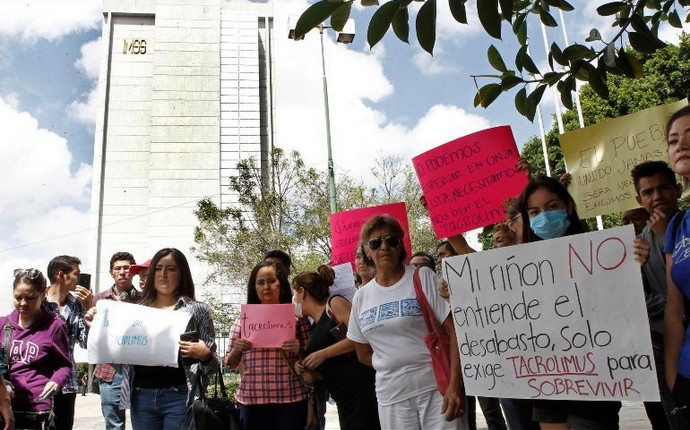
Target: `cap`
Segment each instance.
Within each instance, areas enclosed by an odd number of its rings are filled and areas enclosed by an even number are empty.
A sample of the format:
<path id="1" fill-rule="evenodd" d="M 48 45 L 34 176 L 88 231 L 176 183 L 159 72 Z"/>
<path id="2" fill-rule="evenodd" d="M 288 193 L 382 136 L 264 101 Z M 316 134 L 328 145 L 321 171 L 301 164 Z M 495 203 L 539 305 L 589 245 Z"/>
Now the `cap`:
<path id="1" fill-rule="evenodd" d="M 141 264 L 138 264 L 130 266 L 129 273 L 133 275 L 137 275 L 142 269 L 147 270 L 151 263 L 151 259 L 150 259 L 145 262 Z"/>

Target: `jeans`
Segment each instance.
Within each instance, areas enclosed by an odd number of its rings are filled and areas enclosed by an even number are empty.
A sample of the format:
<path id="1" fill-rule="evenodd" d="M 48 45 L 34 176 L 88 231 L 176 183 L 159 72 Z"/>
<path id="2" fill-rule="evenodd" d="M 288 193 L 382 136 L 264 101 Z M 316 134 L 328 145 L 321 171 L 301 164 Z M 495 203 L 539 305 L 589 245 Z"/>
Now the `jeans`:
<path id="1" fill-rule="evenodd" d="M 132 393 L 131 414 L 132 426 L 134 430 L 179 430 L 187 414 L 187 406 L 186 408 L 188 389 L 186 383 L 171 387 L 159 388 L 147 388 L 133 387 Z"/>
<path id="2" fill-rule="evenodd" d="M 105 422 L 105 430 L 125 430 L 126 411 L 119 408 L 120 390 L 122 379 L 120 374 L 116 373 L 113 379 L 110 383 L 101 380 L 99 383 L 99 388 L 101 399 L 101 407 Z"/>

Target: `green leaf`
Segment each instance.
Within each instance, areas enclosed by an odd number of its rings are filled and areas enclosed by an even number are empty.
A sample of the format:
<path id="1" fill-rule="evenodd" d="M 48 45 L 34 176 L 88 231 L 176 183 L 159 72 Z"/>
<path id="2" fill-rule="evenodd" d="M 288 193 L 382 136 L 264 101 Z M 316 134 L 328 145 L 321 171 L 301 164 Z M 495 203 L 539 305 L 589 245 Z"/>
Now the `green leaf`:
<path id="1" fill-rule="evenodd" d="M 494 45 L 491 45 L 488 50 L 487 54 L 489 62 L 494 69 L 501 72 L 506 72 L 507 68 L 499 52 Z"/>
<path id="2" fill-rule="evenodd" d="M 475 96 L 473 102 L 473 107 L 478 107 L 481 103 L 481 99 L 482 97 L 479 90 L 476 91 Z"/>
<path id="3" fill-rule="evenodd" d="M 564 49 L 563 54 L 571 63 L 583 59 L 590 59 L 594 57 L 595 53 L 592 49 L 580 44 L 574 44 L 569 46 Z"/>
<path id="4" fill-rule="evenodd" d="M 338 9 L 331 15 L 331 19 L 330 24 L 333 29 L 337 31 L 342 31 L 348 19 L 349 19 L 352 5 L 352 2 L 347 2 L 346 5 Z"/>
<path id="5" fill-rule="evenodd" d="M 395 14 L 392 21 L 392 27 L 395 34 L 400 40 L 406 43 L 409 43 L 409 14 L 407 8 L 400 8 Z"/>
<path id="6" fill-rule="evenodd" d="M 589 63 L 587 63 L 588 67 L 589 78 L 588 81 L 591 87 L 597 95 L 606 100 L 609 98 L 609 91 L 604 78 L 599 70 Z"/>
<path id="7" fill-rule="evenodd" d="M 616 67 L 616 50 L 615 46 L 613 42 L 606 45 L 603 55 L 603 60 L 607 67 L 612 68 Z"/>
<path id="8" fill-rule="evenodd" d="M 653 35 L 646 23 L 639 15 L 636 14 L 631 16 L 630 21 L 631 25 L 635 31 L 641 34 L 653 37 Z"/>
<path id="9" fill-rule="evenodd" d="M 367 41 L 371 49 L 381 40 L 388 30 L 391 25 L 394 16 L 399 9 L 400 4 L 400 0 L 391 0 L 378 8 L 371 18 L 368 28 L 367 35 Z"/>
<path id="10" fill-rule="evenodd" d="M 452 15 L 455 20 L 460 23 L 464 24 L 468 24 L 465 4 L 467 0 L 449 0 L 449 7 Z"/>
<path id="11" fill-rule="evenodd" d="M 609 16 L 614 15 L 620 11 L 626 4 L 625 2 L 618 1 L 614 2 L 607 3 L 602 5 L 597 8 L 597 13 L 602 16 Z"/>
<path id="12" fill-rule="evenodd" d="M 567 58 L 563 55 L 563 53 L 558 45 L 554 42 L 552 44 L 550 48 L 550 58 L 552 57 L 557 63 L 563 66 L 568 66 L 568 62 Z M 550 64 L 553 69 L 553 66 L 550 62 Z"/>
<path id="13" fill-rule="evenodd" d="M 564 80 L 557 83 L 557 90 L 559 91 L 561 100 L 564 106 L 568 109 L 573 109 L 572 96 L 572 92 L 569 84 L 568 83 L 568 79 L 572 80 L 572 77 L 569 77 Z"/>
<path id="14" fill-rule="evenodd" d="M 295 39 L 300 39 L 308 32 L 322 23 L 338 9 L 346 6 L 349 2 L 332 2 L 325 0 L 323 0 L 310 6 L 299 18 L 295 27 Z"/>
<path id="15" fill-rule="evenodd" d="M 522 51 L 521 59 L 523 67 L 529 72 L 535 74 L 540 74 L 540 72 L 536 65 L 533 61 L 529 54 L 528 54 L 526 48 L 523 52 L 522 49 L 519 51 Z"/>
<path id="16" fill-rule="evenodd" d="M 500 7 L 501 11 L 501 13 L 504 19 L 509 22 L 512 22 L 513 16 L 513 0 L 499 0 Z"/>
<path id="17" fill-rule="evenodd" d="M 543 96 L 543 94 L 547 87 L 547 85 L 543 84 L 537 87 L 532 93 L 528 95 L 526 100 L 527 112 L 527 116 L 530 121 L 533 121 L 536 110 L 536 108 L 539 104 Z"/>
<path id="18" fill-rule="evenodd" d="M 635 78 L 640 78 L 644 76 L 644 70 L 642 65 L 638 59 L 633 55 L 626 52 L 623 52 L 632 71 Z"/>
<path id="19" fill-rule="evenodd" d="M 516 109 L 521 115 L 525 116 L 525 111 L 526 93 L 526 89 L 524 86 L 523 88 L 519 90 L 516 94 L 515 99 L 515 105 Z"/>
<path id="20" fill-rule="evenodd" d="M 649 54 L 653 53 L 658 49 L 660 49 L 666 46 L 664 42 L 655 37 L 647 35 L 642 33 L 636 32 L 629 32 L 628 36 L 630 44 L 634 49 L 640 52 Z"/>
<path id="21" fill-rule="evenodd" d="M 676 10 L 675 10 L 668 14 L 668 21 L 670 25 L 676 28 L 682 28 L 682 23 L 680 18 Z"/>
<path id="22" fill-rule="evenodd" d="M 574 9 L 574 8 L 571 4 L 564 0 L 560 0 L 560 9 L 567 12 L 575 10 Z"/>
<path id="23" fill-rule="evenodd" d="M 528 41 L 527 34 L 527 25 L 526 21 L 523 21 L 519 27 L 518 32 L 516 35 L 517 39 L 521 46 L 526 46 Z"/>
<path id="24" fill-rule="evenodd" d="M 501 81 L 501 86 L 503 90 L 503 91 L 507 91 L 514 87 L 520 83 L 524 82 L 522 78 L 512 75 L 511 75 L 504 77 Z"/>
<path id="25" fill-rule="evenodd" d="M 416 22 L 416 26 L 417 38 L 421 47 L 430 54 L 433 54 L 433 49 L 435 44 L 436 34 L 436 0 L 427 0 L 421 7 L 418 12 Z"/>
<path id="26" fill-rule="evenodd" d="M 572 73 L 574 77 L 580 80 L 587 81 L 589 80 L 589 74 L 587 66 L 590 64 L 586 61 L 582 60 L 579 60 L 573 64 L 572 69 Z"/>
<path id="27" fill-rule="evenodd" d="M 591 29 L 589 35 L 585 40 L 587 42 L 592 42 L 598 40 L 602 40 L 600 32 L 596 28 L 592 28 L 594 29 Z"/>
<path id="28" fill-rule="evenodd" d="M 518 13 L 517 17 L 515 19 L 512 24 L 513 33 L 517 35 L 519 31 L 520 26 L 525 22 L 527 15 L 526 13 Z"/>
<path id="29" fill-rule="evenodd" d="M 557 23 L 553 17 L 547 10 L 542 8 L 540 11 L 540 19 L 543 24 L 549 27 L 558 27 Z"/>
<path id="30" fill-rule="evenodd" d="M 503 91 L 501 85 L 496 83 L 492 83 L 484 86 L 480 88 L 479 92 L 480 96 L 480 105 L 486 109 Z"/>
<path id="31" fill-rule="evenodd" d="M 543 75 L 542 80 L 542 81 L 546 83 L 550 86 L 552 86 L 559 82 L 564 73 L 560 72 L 548 72 Z"/>
<path id="32" fill-rule="evenodd" d="M 497 0 L 477 0 L 477 8 L 480 21 L 486 32 L 491 36 L 497 39 L 501 39 L 501 18 L 499 13 Z"/>
<path id="33" fill-rule="evenodd" d="M 374 6 L 379 4 L 378 0 L 361 0 L 361 5 L 366 7 L 369 6 Z"/>

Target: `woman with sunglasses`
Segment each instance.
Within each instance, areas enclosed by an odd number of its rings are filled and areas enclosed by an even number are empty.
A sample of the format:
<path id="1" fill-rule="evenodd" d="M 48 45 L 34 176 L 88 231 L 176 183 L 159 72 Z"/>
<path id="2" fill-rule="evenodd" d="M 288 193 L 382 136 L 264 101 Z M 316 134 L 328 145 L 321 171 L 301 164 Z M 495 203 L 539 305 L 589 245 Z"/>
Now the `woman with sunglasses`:
<path id="1" fill-rule="evenodd" d="M 72 365 L 69 354 L 66 328 L 62 319 L 46 307 L 45 302 L 47 283 L 42 273 L 36 269 L 19 269 L 14 272 L 13 292 L 15 310 L 7 316 L 0 318 L 0 330 L 2 330 L 2 341 L 6 356 L 2 359 L 8 363 L 8 369 L 5 378 L 12 384 L 15 395 L 12 401 L 16 429 L 46 429 L 52 422 L 52 398 L 70 378 Z M 10 337 L 5 341 L 6 332 Z"/>
<path id="2" fill-rule="evenodd" d="M 361 229 L 361 241 L 366 244 L 366 253 L 375 263 L 376 277 L 358 290 L 353 300 L 347 337 L 355 342 L 355 349 L 360 363 L 374 367 L 379 416 L 382 429 L 467 429 L 464 406 L 458 349 L 449 306 L 437 293 L 439 279 L 428 267 L 421 267 L 418 272 L 423 290 L 432 311 L 450 337 L 451 380 L 445 395 L 441 395 L 435 378 L 430 354 L 424 342 L 427 330 L 415 292 L 413 279 L 416 268 L 405 265 L 406 252 L 402 244 L 404 232 L 400 224 L 391 216 L 381 215 L 370 218 Z"/>

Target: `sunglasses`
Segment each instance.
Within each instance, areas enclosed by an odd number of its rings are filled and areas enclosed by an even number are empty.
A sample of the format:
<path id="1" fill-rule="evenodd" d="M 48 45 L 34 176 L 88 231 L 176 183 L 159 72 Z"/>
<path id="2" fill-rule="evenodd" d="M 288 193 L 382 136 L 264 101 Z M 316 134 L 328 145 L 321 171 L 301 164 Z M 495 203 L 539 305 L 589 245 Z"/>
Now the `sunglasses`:
<path id="1" fill-rule="evenodd" d="M 28 268 L 30 269 L 16 269 L 12 272 L 15 278 L 20 277 L 25 277 L 29 279 L 30 280 L 34 280 L 38 278 L 41 274 L 41 273 L 38 269 L 32 268 Z"/>
<path id="2" fill-rule="evenodd" d="M 375 250 L 379 249 L 384 241 L 385 241 L 387 245 L 391 248 L 397 248 L 400 243 L 399 237 L 391 236 L 386 236 L 385 238 L 375 237 L 377 238 L 372 238 L 368 240 L 368 246 L 371 250 Z"/>

